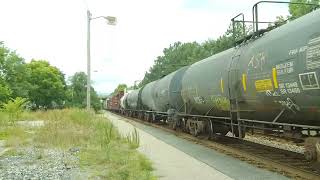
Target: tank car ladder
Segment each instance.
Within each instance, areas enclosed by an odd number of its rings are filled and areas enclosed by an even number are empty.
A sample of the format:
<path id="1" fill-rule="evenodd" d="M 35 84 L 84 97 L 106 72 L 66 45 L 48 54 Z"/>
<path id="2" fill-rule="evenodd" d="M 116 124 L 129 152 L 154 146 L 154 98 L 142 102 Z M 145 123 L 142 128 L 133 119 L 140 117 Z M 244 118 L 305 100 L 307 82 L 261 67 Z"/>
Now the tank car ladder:
<path id="1" fill-rule="evenodd" d="M 230 117 L 230 121 L 231 131 L 233 135 L 237 137 L 242 139 L 243 137 L 243 132 L 242 124 L 240 118 L 240 114 L 239 99 L 238 99 L 240 95 L 238 94 L 240 90 L 239 81 L 239 69 L 238 65 L 240 57 L 239 49 L 237 49 L 235 54 L 236 55 L 232 56 L 232 60 L 231 60 L 228 72 L 228 85 L 229 95 L 230 109 L 229 113 Z M 239 129 L 235 129 L 237 124 L 238 128 Z M 235 125 L 234 122 L 238 122 Z"/>
<path id="2" fill-rule="evenodd" d="M 238 99 L 236 98 L 234 99 L 230 99 L 230 110 L 229 112 L 230 116 L 230 120 L 231 130 L 232 134 L 238 138 L 242 139 L 243 137 L 243 133 L 242 124 L 240 118 L 240 113 Z M 234 124 L 235 120 L 237 123 L 237 124 Z M 235 128 L 238 128 L 237 131 Z M 236 127 L 235 125 L 236 125 L 238 126 Z"/>

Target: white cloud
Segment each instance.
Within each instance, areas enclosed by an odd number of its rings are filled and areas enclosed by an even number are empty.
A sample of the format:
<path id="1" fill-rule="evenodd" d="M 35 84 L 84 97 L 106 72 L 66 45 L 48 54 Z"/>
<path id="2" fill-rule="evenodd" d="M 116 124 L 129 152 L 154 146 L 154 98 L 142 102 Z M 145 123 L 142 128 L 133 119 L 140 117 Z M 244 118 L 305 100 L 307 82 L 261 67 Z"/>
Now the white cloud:
<path id="1" fill-rule="evenodd" d="M 92 71 L 98 71 L 91 73 L 95 88 L 100 92 L 111 92 L 120 82 L 132 85 L 135 80 L 141 80 L 157 56 L 161 55 L 163 49 L 176 41 L 188 42 L 195 41 L 201 42 L 209 38 L 215 38 L 224 33 L 227 28 L 231 18 L 238 13 L 244 11 L 251 16 L 250 11 L 254 0 L 232 0 L 209 0 L 197 5 L 200 1 L 182 0 L 161 0 L 157 1 L 145 0 L 110 0 L 106 1 L 92 0 L 46 0 L 0 0 L 0 20 L 1 24 L 0 33 L 0 40 L 4 41 L 7 46 L 14 49 L 28 61 L 32 58 L 39 59 L 47 59 L 52 64 L 58 67 L 68 76 L 78 71 L 86 71 L 86 3 L 94 16 L 115 16 L 119 19 L 117 26 L 108 26 L 103 19 L 98 19 L 91 22 L 91 39 Z M 266 8 L 267 16 L 281 12 L 274 9 Z"/>

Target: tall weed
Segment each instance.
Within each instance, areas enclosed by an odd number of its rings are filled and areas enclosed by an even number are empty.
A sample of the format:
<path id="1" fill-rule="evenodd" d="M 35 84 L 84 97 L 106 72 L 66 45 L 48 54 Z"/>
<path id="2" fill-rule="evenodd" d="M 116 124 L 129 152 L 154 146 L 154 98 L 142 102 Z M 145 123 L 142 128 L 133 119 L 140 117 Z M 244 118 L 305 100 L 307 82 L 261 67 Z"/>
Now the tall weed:
<path id="1" fill-rule="evenodd" d="M 127 134 L 125 138 L 127 143 L 129 144 L 130 148 L 135 149 L 139 147 L 140 143 L 140 139 L 139 134 L 136 128 L 134 128 L 134 131 L 128 134 Z"/>

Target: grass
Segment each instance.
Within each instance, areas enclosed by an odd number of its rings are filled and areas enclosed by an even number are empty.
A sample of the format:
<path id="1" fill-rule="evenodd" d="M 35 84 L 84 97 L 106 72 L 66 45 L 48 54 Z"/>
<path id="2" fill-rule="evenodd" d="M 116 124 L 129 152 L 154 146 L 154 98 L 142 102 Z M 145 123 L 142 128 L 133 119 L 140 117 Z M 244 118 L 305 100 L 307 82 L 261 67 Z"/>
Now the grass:
<path id="1" fill-rule="evenodd" d="M 7 113 L 3 112 L 0 111 L 0 128 L 6 127 L 9 123 L 9 115 Z"/>
<path id="2" fill-rule="evenodd" d="M 19 151 L 18 151 L 15 149 L 11 149 L 7 151 L 2 155 L 5 156 L 18 156 L 23 155 L 23 152 Z"/>
<path id="3" fill-rule="evenodd" d="M 140 179 L 156 179 L 152 173 L 153 170 L 151 162 L 135 150 L 139 147 L 140 141 L 138 132 L 136 129 L 131 133 L 125 136 L 121 136 L 118 131 L 111 122 L 99 115 L 79 109 L 64 109 L 62 110 L 56 110 L 33 112 L 25 112 L 21 114 L 21 119 L 28 120 L 41 120 L 45 121 L 45 126 L 40 128 L 34 128 L 35 134 L 26 133 L 24 129 L 14 124 L 5 126 L 0 132 L 0 138 L 6 139 L 7 145 L 12 147 L 16 147 L 25 145 L 32 139 L 31 145 L 44 148 L 58 148 L 66 151 L 75 147 L 80 149 L 78 155 L 80 159 L 80 165 L 83 170 L 90 172 L 92 178 L 97 177 L 105 179 Z M 0 112 L 0 118 L 7 116 Z M 38 159 L 44 158 L 40 153 Z"/>
<path id="4" fill-rule="evenodd" d="M 137 130 L 136 129 L 135 127 L 134 130 L 130 135 L 130 133 L 125 136 L 126 141 L 130 146 L 133 149 L 135 149 L 139 147 L 140 143 L 139 135 Z"/>

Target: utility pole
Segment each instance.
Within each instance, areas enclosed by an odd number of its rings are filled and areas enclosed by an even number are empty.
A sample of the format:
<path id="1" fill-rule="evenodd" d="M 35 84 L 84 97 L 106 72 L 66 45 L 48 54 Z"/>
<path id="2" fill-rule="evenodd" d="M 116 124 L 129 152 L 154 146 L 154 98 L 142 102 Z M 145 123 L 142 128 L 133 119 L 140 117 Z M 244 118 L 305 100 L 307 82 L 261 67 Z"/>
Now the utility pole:
<path id="1" fill-rule="evenodd" d="M 91 100 L 90 92 L 91 88 L 91 71 L 90 48 L 90 28 L 91 14 L 89 10 L 87 10 L 87 95 L 86 99 L 87 107 L 86 107 L 88 111 L 90 110 Z"/>
<path id="2" fill-rule="evenodd" d="M 87 12 L 87 88 L 86 105 L 87 105 L 86 108 L 88 111 L 91 109 L 91 93 L 90 95 L 91 87 L 91 64 L 90 47 L 90 24 L 91 20 L 92 20 L 100 18 L 104 18 L 106 20 L 107 20 L 108 25 L 116 25 L 117 20 L 116 17 L 110 16 L 104 17 L 106 16 L 101 16 L 92 18 L 92 15 L 90 11 L 88 9 Z"/>

